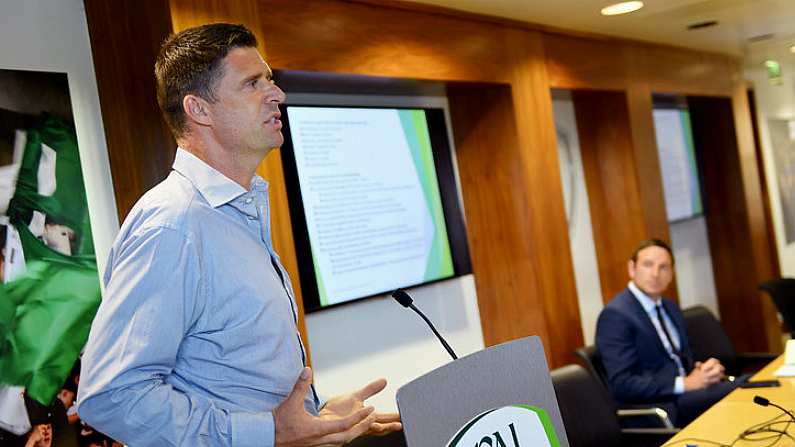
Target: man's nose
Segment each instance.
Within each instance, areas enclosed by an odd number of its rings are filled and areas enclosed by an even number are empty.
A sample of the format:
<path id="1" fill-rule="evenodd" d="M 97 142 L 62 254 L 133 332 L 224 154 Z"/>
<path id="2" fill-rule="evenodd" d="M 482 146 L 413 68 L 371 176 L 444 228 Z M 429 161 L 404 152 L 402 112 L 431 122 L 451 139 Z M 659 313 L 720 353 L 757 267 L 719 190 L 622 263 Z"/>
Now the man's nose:
<path id="1" fill-rule="evenodd" d="M 286 95 L 283 90 L 282 90 L 275 84 L 271 84 L 271 91 L 268 96 L 268 101 L 277 103 L 282 104 L 286 99 Z"/>

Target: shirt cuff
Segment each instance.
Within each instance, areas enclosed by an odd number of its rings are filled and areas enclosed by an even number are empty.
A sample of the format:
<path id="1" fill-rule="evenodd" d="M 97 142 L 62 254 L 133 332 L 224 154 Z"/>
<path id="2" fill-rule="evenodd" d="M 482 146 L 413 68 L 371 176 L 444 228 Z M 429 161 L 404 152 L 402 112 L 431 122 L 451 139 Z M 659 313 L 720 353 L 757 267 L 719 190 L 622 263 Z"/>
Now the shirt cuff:
<path id="1" fill-rule="evenodd" d="M 270 447 L 275 445 L 275 426 L 272 412 L 257 413 L 233 412 L 231 418 L 232 446 L 249 447 Z"/>
<path id="2" fill-rule="evenodd" d="M 675 378 L 674 389 L 674 394 L 677 395 L 683 394 L 685 390 L 684 383 L 684 377 L 680 376 L 679 376 Z"/>

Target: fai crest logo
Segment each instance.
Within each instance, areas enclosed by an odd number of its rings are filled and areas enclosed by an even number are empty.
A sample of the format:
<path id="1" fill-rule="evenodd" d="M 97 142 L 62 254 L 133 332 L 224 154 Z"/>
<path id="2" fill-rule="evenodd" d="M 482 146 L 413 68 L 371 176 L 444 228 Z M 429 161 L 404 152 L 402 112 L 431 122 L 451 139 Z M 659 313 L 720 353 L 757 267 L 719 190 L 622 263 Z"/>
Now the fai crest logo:
<path id="1" fill-rule="evenodd" d="M 536 407 L 524 405 L 515 405 L 490 410 L 478 415 L 462 427 L 448 443 L 446 447 L 559 447 L 559 442 L 550 419 L 543 409 Z"/>

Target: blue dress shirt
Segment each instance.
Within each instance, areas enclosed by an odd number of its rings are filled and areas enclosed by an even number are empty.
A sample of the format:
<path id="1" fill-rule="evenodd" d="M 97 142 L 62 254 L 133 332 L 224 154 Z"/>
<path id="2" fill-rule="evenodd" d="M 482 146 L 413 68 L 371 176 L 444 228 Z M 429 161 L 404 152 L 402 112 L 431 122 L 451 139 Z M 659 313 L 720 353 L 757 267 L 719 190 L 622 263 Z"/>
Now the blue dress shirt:
<path id="1" fill-rule="evenodd" d="M 288 396 L 306 361 L 297 326 L 297 315 L 291 284 L 273 249 L 270 236 L 267 184 L 255 175 L 249 192 L 185 150 L 178 149 L 172 173 L 161 183 L 144 195 L 129 213 L 112 248 L 104 277 L 105 295 L 91 329 L 83 360 L 78 399 L 80 417 L 99 430 L 132 446 L 273 446 L 274 424 L 271 411 Z M 306 410 L 317 415 L 319 402 L 310 392 L 305 399 Z"/>

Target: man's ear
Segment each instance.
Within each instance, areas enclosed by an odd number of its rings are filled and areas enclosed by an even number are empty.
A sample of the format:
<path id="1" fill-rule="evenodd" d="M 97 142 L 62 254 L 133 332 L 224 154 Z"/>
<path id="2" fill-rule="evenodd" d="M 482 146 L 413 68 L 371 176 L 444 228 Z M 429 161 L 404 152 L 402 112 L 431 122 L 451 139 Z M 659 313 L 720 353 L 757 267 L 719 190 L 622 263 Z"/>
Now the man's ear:
<path id="1" fill-rule="evenodd" d="M 628 262 L 627 266 L 628 270 L 628 274 L 630 278 L 630 279 L 634 279 L 635 269 L 635 264 L 633 260 L 631 258 Z"/>
<path id="2" fill-rule="evenodd" d="M 188 121 L 192 121 L 202 126 L 207 126 L 212 124 L 211 117 L 209 111 L 208 102 L 204 99 L 196 95 L 188 94 L 183 97 L 182 106 Z"/>

